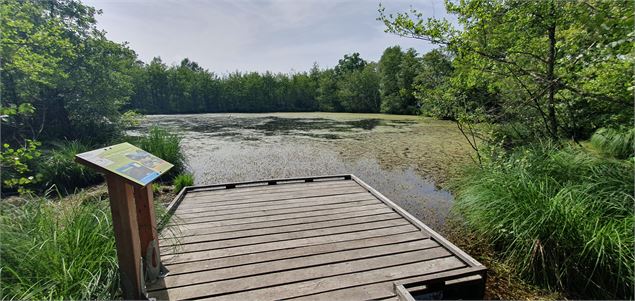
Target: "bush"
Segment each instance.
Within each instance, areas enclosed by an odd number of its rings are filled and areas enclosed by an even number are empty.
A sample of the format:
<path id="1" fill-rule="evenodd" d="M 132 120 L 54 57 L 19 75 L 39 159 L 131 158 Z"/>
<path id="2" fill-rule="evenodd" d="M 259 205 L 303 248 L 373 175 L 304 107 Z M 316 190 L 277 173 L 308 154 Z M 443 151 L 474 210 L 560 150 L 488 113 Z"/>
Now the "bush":
<path id="1" fill-rule="evenodd" d="M 178 193 L 179 192 L 185 187 L 188 186 L 192 186 L 194 183 L 194 178 L 192 174 L 188 173 L 182 173 L 175 177 L 173 183 L 174 187 L 174 191 Z"/>
<path id="2" fill-rule="evenodd" d="M 181 137 L 175 134 L 171 133 L 167 130 L 159 127 L 151 127 L 147 135 L 139 138 L 136 142 L 137 145 L 144 150 L 174 165 L 172 169 L 162 176 L 160 180 L 167 181 L 172 179 L 183 171 L 185 167 L 185 157 L 181 148 Z"/>
<path id="3" fill-rule="evenodd" d="M 103 177 L 92 169 L 76 162 L 75 161 L 75 155 L 83 152 L 90 151 L 91 148 L 77 141 L 66 141 L 66 142 L 54 144 L 54 148 L 46 153 L 42 162 L 39 167 L 45 181 L 46 188 L 53 186 L 63 193 L 68 194 L 79 188 L 85 187 L 96 184 L 103 181 Z"/>
<path id="4" fill-rule="evenodd" d="M 623 161 L 596 156 L 577 147 L 570 146 L 559 149 L 549 146 L 518 149 L 507 158 L 478 169 L 471 170 L 457 186 L 455 210 L 463 216 L 467 225 L 492 242 L 501 257 L 517 268 L 522 275 L 530 280 L 547 287 L 564 289 L 575 297 L 590 298 L 633 298 L 633 284 L 635 280 L 633 266 L 635 262 L 633 229 L 635 222 L 633 213 L 634 189 L 633 161 Z"/>
<path id="5" fill-rule="evenodd" d="M 2 281 L 0 292 L 5 300 L 84 299 L 114 299 L 118 286 L 117 259 L 109 208 L 106 202 L 90 202 L 75 206 L 62 202 L 53 202 L 43 199 L 34 199 L 19 207 L 10 208 L 4 203 L 0 217 L 0 240 L 2 247 L 0 266 Z"/>
<path id="6" fill-rule="evenodd" d="M 595 133 L 591 138 L 591 144 L 597 149 L 604 154 L 615 157 L 615 158 L 624 159 L 628 158 L 634 155 L 635 132 L 635 128 L 625 129 L 621 129 L 601 128 L 595 132 Z"/>

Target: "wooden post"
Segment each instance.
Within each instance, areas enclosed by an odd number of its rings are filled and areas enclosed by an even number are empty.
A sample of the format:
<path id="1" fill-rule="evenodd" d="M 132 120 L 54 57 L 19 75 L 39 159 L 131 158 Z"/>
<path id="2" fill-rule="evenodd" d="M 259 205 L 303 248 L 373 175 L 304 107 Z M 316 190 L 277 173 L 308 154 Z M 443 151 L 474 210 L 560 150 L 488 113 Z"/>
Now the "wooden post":
<path id="1" fill-rule="evenodd" d="M 119 264 L 120 279 L 123 293 L 123 299 L 130 300 L 139 300 L 146 299 L 141 260 L 142 257 L 136 206 L 134 199 L 134 190 L 132 185 L 122 180 L 119 176 L 107 173 L 106 176 L 116 244 Z"/>
<path id="2" fill-rule="evenodd" d="M 140 243 L 145 270 L 145 280 L 149 283 L 156 281 L 161 275 L 164 269 L 160 260 L 159 244 L 156 220 L 153 204 L 153 193 L 151 187 L 152 183 L 142 187 L 135 187 L 134 194 L 137 211 L 137 217 L 140 240 Z"/>
<path id="3" fill-rule="evenodd" d="M 147 300 L 146 291 L 146 282 L 153 282 L 158 278 L 164 276 L 167 271 L 162 265 L 159 252 L 158 237 L 151 185 L 152 181 L 174 166 L 128 143 L 122 143 L 76 155 L 76 161 L 105 174 L 110 198 L 110 202 L 117 253 L 123 298 L 127 300 Z"/>

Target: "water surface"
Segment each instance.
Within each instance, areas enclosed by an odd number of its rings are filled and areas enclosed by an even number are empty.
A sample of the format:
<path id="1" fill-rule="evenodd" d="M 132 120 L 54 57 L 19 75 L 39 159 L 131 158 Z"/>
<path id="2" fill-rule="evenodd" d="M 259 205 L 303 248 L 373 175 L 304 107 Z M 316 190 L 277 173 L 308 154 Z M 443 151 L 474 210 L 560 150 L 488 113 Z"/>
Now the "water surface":
<path id="1" fill-rule="evenodd" d="M 452 195 L 447 191 L 437 187 L 444 185 L 457 166 L 470 162 L 468 146 L 452 122 L 422 119 L 421 117 L 372 114 L 312 113 L 276 113 L 272 114 L 206 114 L 184 115 L 152 115 L 146 117 L 141 128 L 136 130 L 142 132 L 152 125 L 159 125 L 169 128 L 182 136 L 189 169 L 195 174 L 196 184 L 209 184 L 278 178 L 353 173 L 407 210 L 434 228 L 441 224 L 452 202 Z"/>

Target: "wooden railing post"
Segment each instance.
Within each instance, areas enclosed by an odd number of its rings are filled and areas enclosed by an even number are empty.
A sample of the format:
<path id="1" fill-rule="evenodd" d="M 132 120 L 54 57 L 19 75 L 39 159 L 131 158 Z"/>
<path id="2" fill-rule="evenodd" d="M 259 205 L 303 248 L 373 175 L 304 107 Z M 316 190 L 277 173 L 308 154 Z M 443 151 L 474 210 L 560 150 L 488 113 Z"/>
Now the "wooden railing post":
<path id="1" fill-rule="evenodd" d="M 123 298 L 127 300 L 139 300 L 146 299 L 141 260 L 141 248 L 136 206 L 134 199 L 134 189 L 131 184 L 124 181 L 118 176 L 111 174 L 106 174 L 115 239 L 119 264 L 120 280 L 123 293 Z"/>

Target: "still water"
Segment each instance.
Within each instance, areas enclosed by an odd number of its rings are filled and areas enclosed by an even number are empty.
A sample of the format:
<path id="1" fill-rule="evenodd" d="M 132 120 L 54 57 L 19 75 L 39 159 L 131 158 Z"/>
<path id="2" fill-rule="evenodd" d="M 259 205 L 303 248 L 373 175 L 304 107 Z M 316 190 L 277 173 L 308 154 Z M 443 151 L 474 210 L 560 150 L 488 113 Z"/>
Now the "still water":
<path id="1" fill-rule="evenodd" d="M 276 113 L 272 114 L 206 114 L 184 115 L 156 115 L 146 116 L 142 127 L 137 131 L 144 132 L 149 126 L 158 125 L 168 128 L 182 136 L 189 170 L 195 174 L 196 184 L 208 184 L 277 178 L 353 173 L 432 227 L 437 228 L 442 224 L 453 199 L 449 192 L 439 188 L 445 185 L 457 167 L 471 162 L 468 146 L 452 122 L 424 119 L 420 117 L 372 114 L 314 113 Z"/>

